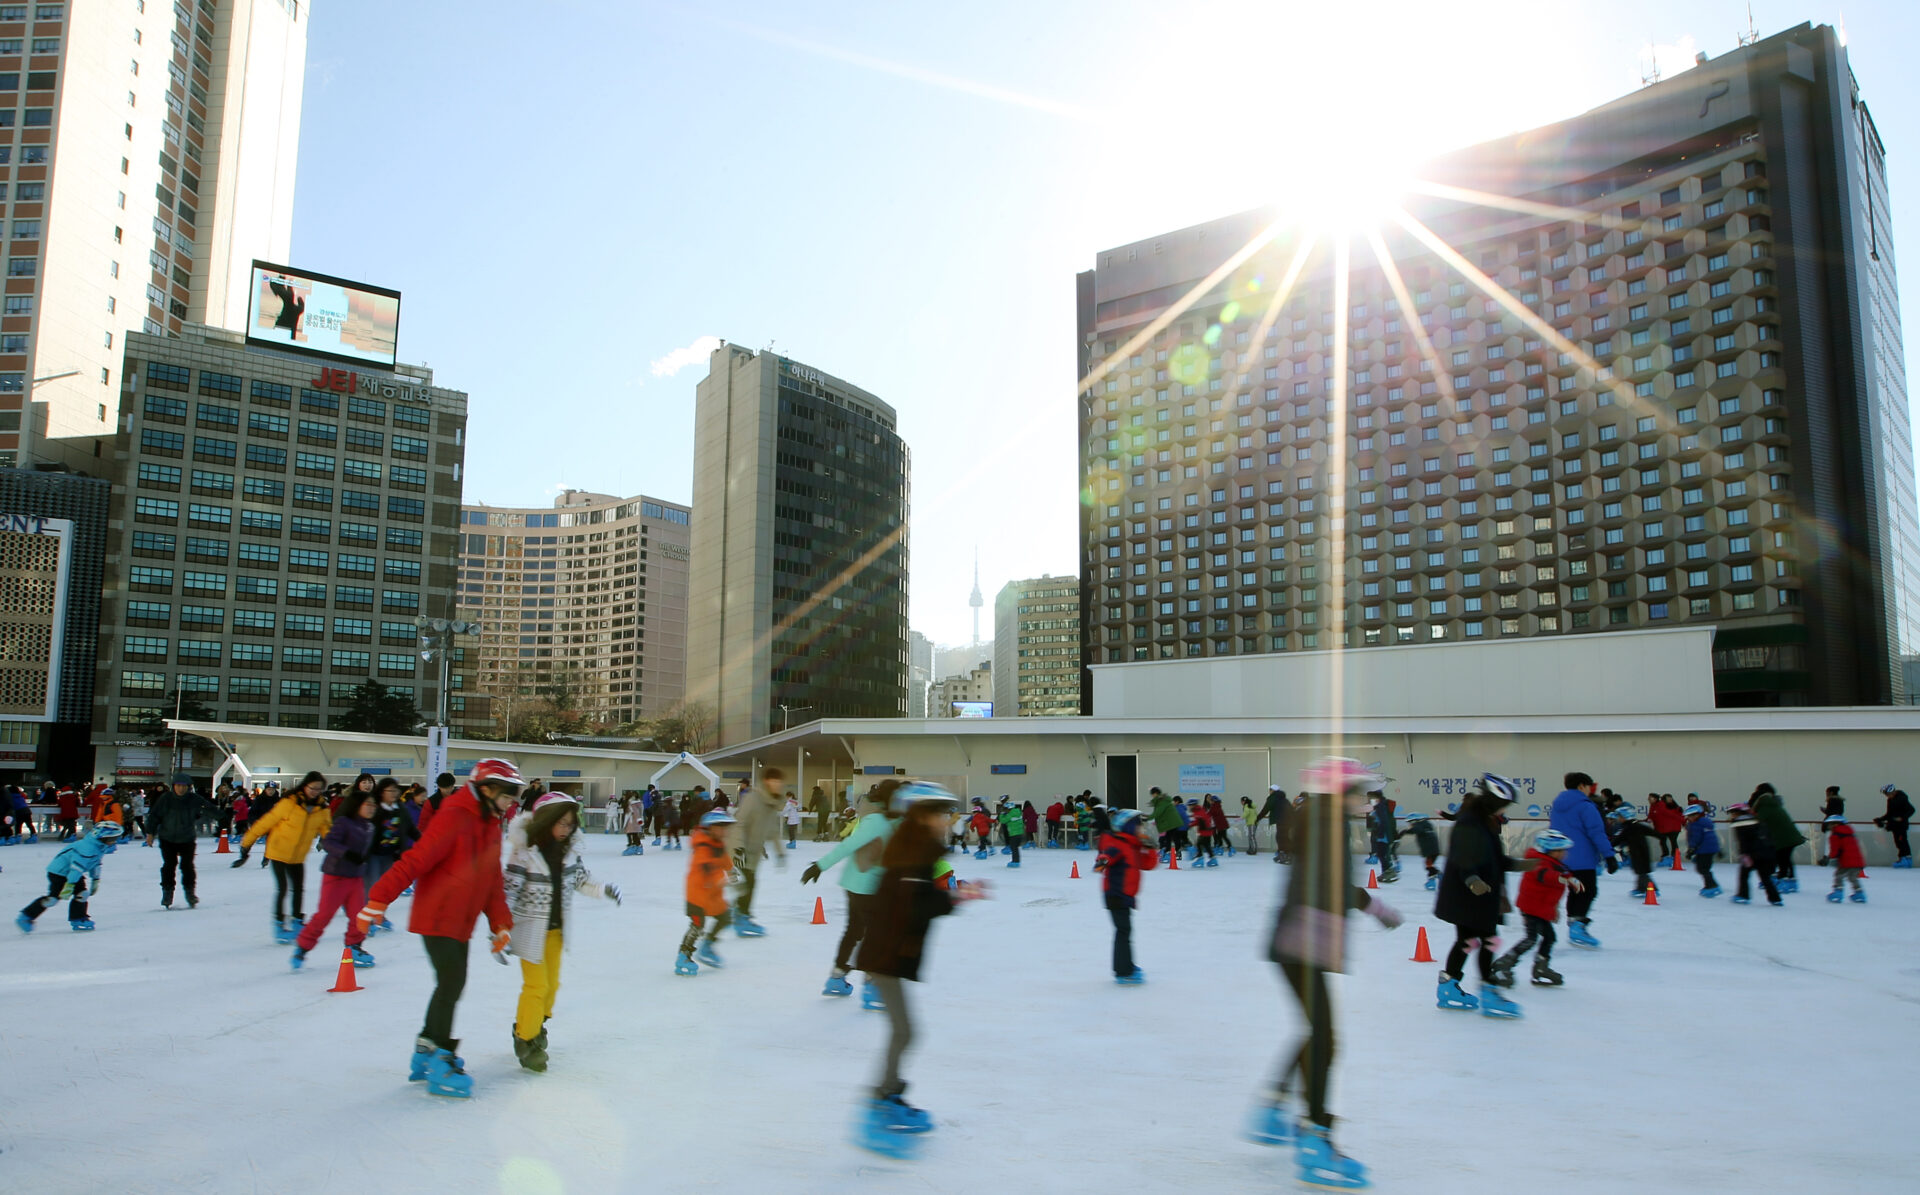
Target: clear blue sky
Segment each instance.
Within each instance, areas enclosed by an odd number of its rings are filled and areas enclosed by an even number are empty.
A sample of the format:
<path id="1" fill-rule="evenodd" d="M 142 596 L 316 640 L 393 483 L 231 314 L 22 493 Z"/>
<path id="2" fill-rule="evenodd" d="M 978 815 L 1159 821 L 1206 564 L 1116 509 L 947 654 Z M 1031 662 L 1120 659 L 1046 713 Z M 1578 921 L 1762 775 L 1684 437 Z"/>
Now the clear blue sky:
<path id="1" fill-rule="evenodd" d="M 776 350 L 843 377 L 894 404 L 913 454 L 912 625 L 942 642 L 965 642 L 974 544 L 988 601 L 1007 578 L 1075 571 L 1074 279 L 1099 249 L 1271 202 L 1279 191 L 1343 164 L 1349 147 L 1412 159 L 1577 113 L 1637 87 L 1652 45 L 1670 69 L 1731 49 L 1748 18 L 1745 0 L 1449 4 L 978 2 L 966 6 L 736 3 L 708 10 L 624 0 L 549 0 L 539 3 L 319 0 L 313 3 L 292 262 L 404 291 L 399 353 L 472 397 L 468 500 L 543 505 L 563 486 L 688 499 L 693 393 L 705 361 L 656 377 L 651 364 L 709 335 Z M 1845 25 L 1854 67 L 1888 148 L 1897 238 L 1920 237 L 1920 75 L 1908 60 L 1920 39 L 1920 3 L 1754 2 L 1753 22 L 1763 36 L 1803 21 Z M 1908 259 L 1903 301 L 1912 338 L 1920 338 L 1920 263 Z"/>

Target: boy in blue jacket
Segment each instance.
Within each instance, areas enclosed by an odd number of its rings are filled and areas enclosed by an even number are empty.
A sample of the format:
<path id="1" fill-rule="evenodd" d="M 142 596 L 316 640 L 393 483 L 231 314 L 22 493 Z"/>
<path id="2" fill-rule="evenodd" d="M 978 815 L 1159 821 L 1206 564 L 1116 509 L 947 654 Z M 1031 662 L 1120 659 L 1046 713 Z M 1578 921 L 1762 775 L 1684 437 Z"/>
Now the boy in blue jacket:
<path id="1" fill-rule="evenodd" d="M 1549 822 L 1550 828 L 1566 836 L 1571 843 L 1565 858 L 1566 866 L 1580 882 L 1581 889 L 1567 893 L 1566 909 L 1569 923 L 1569 939 L 1572 944 L 1595 950 L 1602 944 L 1589 931 L 1589 913 L 1595 894 L 1597 869 L 1601 862 L 1612 857 L 1614 851 L 1594 796 L 1598 785 L 1584 772 L 1568 772 L 1564 778 L 1565 789 L 1557 795 L 1551 807 Z"/>
<path id="2" fill-rule="evenodd" d="M 69 899 L 69 927 L 75 931 L 92 931 L 96 924 L 87 917 L 89 880 L 94 893 L 98 892 L 103 857 L 113 852 L 124 831 L 120 823 L 100 821 L 87 836 L 65 846 L 54 857 L 48 868 L 49 893 L 30 902 L 16 917 L 16 923 L 22 932 L 31 933 L 38 916 L 62 899 Z"/>
<path id="3" fill-rule="evenodd" d="M 1699 803 L 1691 803 L 1685 809 L 1688 850 L 1703 881 L 1701 896 L 1711 898 L 1720 895 L 1722 891 L 1713 875 L 1712 864 L 1720 848 L 1718 836 L 1707 810 Z"/>

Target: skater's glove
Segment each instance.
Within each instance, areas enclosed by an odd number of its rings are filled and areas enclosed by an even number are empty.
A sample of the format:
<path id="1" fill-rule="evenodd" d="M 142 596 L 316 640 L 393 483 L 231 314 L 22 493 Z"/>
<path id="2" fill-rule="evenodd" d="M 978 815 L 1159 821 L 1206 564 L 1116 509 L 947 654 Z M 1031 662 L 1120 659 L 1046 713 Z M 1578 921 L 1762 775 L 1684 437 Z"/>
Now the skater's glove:
<path id="1" fill-rule="evenodd" d="M 370 902 L 363 905 L 356 918 L 363 932 L 384 918 L 388 905 L 384 903 Z"/>
<path id="2" fill-rule="evenodd" d="M 1618 872 L 1618 862 L 1616 858 L 1610 857 L 1606 861 L 1605 867 L 1608 874 L 1612 875 Z"/>
<path id="3" fill-rule="evenodd" d="M 1482 877 L 1474 876 L 1467 879 L 1466 884 L 1470 892 L 1476 896 L 1483 896 L 1491 891 L 1491 887 Z"/>
<path id="4" fill-rule="evenodd" d="M 1584 891 L 1584 885 L 1576 877 L 1568 876 L 1565 881 L 1567 888 L 1575 893 Z"/>
<path id="5" fill-rule="evenodd" d="M 506 956 L 510 949 L 510 931 L 505 929 L 493 931 L 491 938 L 491 950 L 496 960 L 504 965 L 507 960 Z"/>
<path id="6" fill-rule="evenodd" d="M 817 863 L 812 863 L 804 870 L 800 879 L 803 885 L 815 882 L 820 878 L 822 873 Z"/>
<path id="7" fill-rule="evenodd" d="M 1403 923 L 1404 917 L 1399 911 L 1378 897 L 1373 897 L 1365 911 L 1373 917 L 1384 927 L 1390 930 L 1398 927 Z"/>
<path id="8" fill-rule="evenodd" d="M 248 861 L 250 853 L 248 849 L 243 848 L 238 858 L 230 864 L 230 868 L 238 868 L 244 866 Z"/>
<path id="9" fill-rule="evenodd" d="M 621 892 L 617 885 L 611 883 L 603 885 L 603 891 L 606 898 L 610 900 L 618 906 L 621 902 Z"/>
<path id="10" fill-rule="evenodd" d="M 74 882 L 68 881 L 60 892 L 60 899 L 69 900 L 73 898 L 76 889 Z"/>

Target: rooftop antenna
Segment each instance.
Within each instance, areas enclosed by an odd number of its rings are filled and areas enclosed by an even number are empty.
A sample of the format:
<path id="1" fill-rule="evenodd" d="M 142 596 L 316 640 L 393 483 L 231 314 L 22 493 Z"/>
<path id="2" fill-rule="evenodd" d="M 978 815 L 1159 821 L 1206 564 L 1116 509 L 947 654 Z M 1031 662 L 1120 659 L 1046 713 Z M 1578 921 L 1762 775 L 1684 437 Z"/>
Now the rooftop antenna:
<path id="1" fill-rule="evenodd" d="M 1747 9 L 1748 21 L 1746 30 L 1737 35 L 1737 44 L 1742 48 L 1753 44 L 1759 40 L 1752 13 L 1752 5 L 1748 2 Z"/>
<path id="2" fill-rule="evenodd" d="M 1658 63 L 1657 51 L 1654 43 L 1650 40 L 1647 44 L 1647 69 L 1641 74 L 1641 83 L 1643 87 L 1652 85 L 1660 81 L 1662 76 Z"/>

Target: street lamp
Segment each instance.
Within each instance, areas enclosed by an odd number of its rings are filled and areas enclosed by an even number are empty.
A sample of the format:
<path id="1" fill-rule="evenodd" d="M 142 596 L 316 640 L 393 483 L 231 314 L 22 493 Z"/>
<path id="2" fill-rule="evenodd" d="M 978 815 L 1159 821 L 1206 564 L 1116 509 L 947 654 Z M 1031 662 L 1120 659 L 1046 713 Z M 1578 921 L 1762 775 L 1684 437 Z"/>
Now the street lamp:
<path id="1" fill-rule="evenodd" d="M 784 731 L 790 728 L 790 714 L 794 711 L 805 711 L 815 708 L 809 705 L 789 705 L 783 702 L 778 704 L 783 716 L 783 723 L 782 730 Z"/>
<path id="2" fill-rule="evenodd" d="M 439 661 L 439 683 L 435 725 L 447 726 L 449 656 L 454 635 L 476 633 L 481 629 L 478 623 L 435 619 L 419 616 L 413 621 L 419 633 L 421 661 L 431 663 Z"/>

